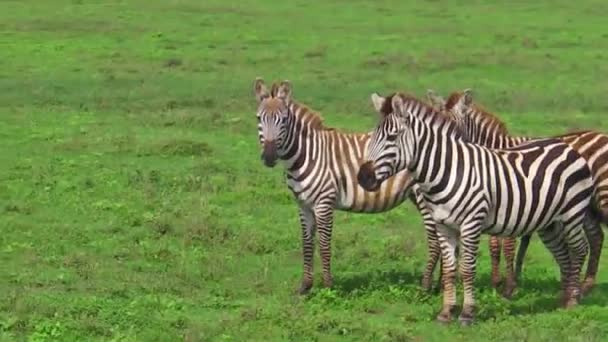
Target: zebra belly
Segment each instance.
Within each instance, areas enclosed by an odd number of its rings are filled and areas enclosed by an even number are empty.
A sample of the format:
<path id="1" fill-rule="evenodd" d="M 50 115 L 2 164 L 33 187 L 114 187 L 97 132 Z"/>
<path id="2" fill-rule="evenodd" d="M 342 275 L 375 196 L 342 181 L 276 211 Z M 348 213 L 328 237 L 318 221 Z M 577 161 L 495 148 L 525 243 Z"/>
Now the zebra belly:
<path id="1" fill-rule="evenodd" d="M 452 210 L 452 206 L 448 204 L 439 205 L 433 204 L 427 204 L 428 208 L 430 209 L 433 220 L 437 223 L 453 229 L 459 230 L 463 220 L 455 220 L 455 215 L 451 215 Z"/>

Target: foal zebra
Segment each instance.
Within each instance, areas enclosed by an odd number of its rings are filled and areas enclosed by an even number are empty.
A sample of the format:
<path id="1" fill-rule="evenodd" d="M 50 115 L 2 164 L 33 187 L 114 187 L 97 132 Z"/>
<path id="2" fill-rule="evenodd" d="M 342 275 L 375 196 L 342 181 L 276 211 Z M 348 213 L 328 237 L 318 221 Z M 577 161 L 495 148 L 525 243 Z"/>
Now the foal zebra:
<path id="1" fill-rule="evenodd" d="M 568 144 L 586 160 L 594 178 L 596 188 L 593 209 L 597 212 L 585 222 L 590 246 L 590 252 L 589 261 L 582 289 L 583 294 L 587 293 L 594 287 L 604 238 L 604 234 L 600 225 L 600 219 L 608 225 L 608 136 L 597 132 L 589 131 L 568 133 L 557 137 Z M 443 108 L 453 119 L 457 121 L 468 141 L 481 144 L 490 148 L 507 148 L 515 146 L 532 139 L 531 137 L 511 136 L 502 121 L 473 102 L 472 90 L 468 89 L 461 92 L 453 92 L 446 101 L 430 90 L 427 95 L 429 99 L 437 106 Z M 504 252 L 507 264 L 507 278 L 505 292 L 511 291 L 515 286 L 529 242 L 530 236 L 524 236 L 517 255 L 515 275 L 512 268 L 515 245 L 514 239 L 503 239 Z M 500 244 L 496 239 L 491 244 L 493 263 L 497 265 L 500 252 Z M 493 266 L 493 280 L 495 269 Z"/>
<path id="2" fill-rule="evenodd" d="M 294 195 L 299 206 L 299 213 L 302 232 L 303 264 L 303 276 L 299 292 L 305 295 L 313 286 L 313 241 L 316 230 L 319 234 L 319 246 L 322 263 L 322 272 L 323 284 L 328 287 L 332 285 L 332 277 L 330 269 L 331 251 L 331 239 L 334 211 L 339 210 L 364 213 L 376 213 L 390 210 L 405 201 L 409 197 L 417 206 L 423 217 L 429 248 L 429 257 L 423 278 L 423 287 L 430 288 L 433 270 L 439 257 L 440 250 L 435 231 L 435 225 L 420 198 L 416 199 L 410 190 L 416 187 L 407 171 L 397 173 L 386 181 L 377 192 L 365 191 L 358 183 L 355 176 L 364 159 L 364 155 L 372 132 L 359 134 L 343 133 L 323 125 L 321 117 L 316 113 L 292 100 L 291 84 L 287 81 L 273 84 L 269 92 L 262 79 L 257 78 L 254 83 L 254 92 L 259 105 L 257 112 L 259 143 L 263 146 L 262 158 L 266 166 L 273 167 L 278 159 L 282 160 L 286 169 L 287 185 Z"/>
<path id="3" fill-rule="evenodd" d="M 539 139 L 505 150 L 493 150 L 464 140 L 456 123 L 442 115 L 428 115 L 437 111 L 414 99 L 399 95 L 392 98 L 393 113 L 384 117 L 377 127 L 368 146 L 368 161 L 361 166 L 358 179 L 364 188 L 371 191 L 378 189 L 385 180 L 397 172 L 407 169 L 416 181 L 435 222 L 442 253 L 444 295 L 442 309 L 437 318 L 441 323 L 450 321 L 456 304 L 455 285 L 456 264 L 455 249 L 459 238 L 462 245 L 460 271 L 464 287 L 463 308 L 459 317 L 461 324 L 471 324 L 474 316 L 474 277 L 481 233 L 503 236 L 521 236 L 537 232 L 560 266 L 562 285 L 562 304 L 567 307 L 576 306 L 580 292 L 580 270 L 589 249 L 583 227 L 584 220 L 588 216 L 594 184 L 587 162 L 567 144 L 557 139 Z"/>

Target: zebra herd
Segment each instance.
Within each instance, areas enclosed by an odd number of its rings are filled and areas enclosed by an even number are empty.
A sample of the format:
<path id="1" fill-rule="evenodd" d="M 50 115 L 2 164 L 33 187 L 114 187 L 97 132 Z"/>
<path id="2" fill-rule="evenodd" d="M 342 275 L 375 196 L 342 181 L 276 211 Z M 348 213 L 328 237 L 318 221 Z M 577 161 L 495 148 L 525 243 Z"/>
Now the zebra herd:
<path id="1" fill-rule="evenodd" d="M 445 100 L 431 91 L 427 92 L 427 103 L 405 93 L 394 93 L 386 97 L 373 93 L 370 98 L 381 119 L 375 129 L 365 133 L 345 133 L 325 126 L 317 113 L 293 99 L 289 81 L 274 83 L 269 90 L 261 78 L 255 78 L 254 91 L 258 104 L 258 131 L 264 165 L 272 167 L 281 159 L 286 170 L 287 184 L 298 202 L 302 234 L 303 274 L 298 293 L 306 294 L 313 287 L 313 266 L 314 236 L 318 234 L 324 287 L 332 287 L 331 258 L 331 240 L 334 210 L 368 213 L 386 212 L 410 198 L 422 216 L 427 235 L 428 255 L 421 286 L 428 291 L 432 286 L 433 272 L 440 257 L 443 306 L 437 318 L 440 322 L 450 322 L 456 306 L 456 273 L 460 274 L 464 289 L 463 305 L 458 319 L 462 325 L 473 323 L 475 305 L 474 290 L 475 268 L 481 234 L 489 234 L 492 263 L 492 285 L 497 288 L 501 280 L 499 266 L 501 245 L 505 256 L 507 270 L 503 293 L 507 297 L 512 296 L 531 235 L 536 232 L 559 265 L 562 288 L 561 304 L 565 307 L 574 307 L 582 295 L 594 287 L 604 235 L 600 223 L 608 223 L 608 136 L 592 131 L 584 131 L 548 138 L 511 137 L 502 122 L 473 102 L 471 91 L 455 92 Z M 584 282 L 580 282 L 580 272 L 588 253 L 589 257 Z M 517 236 L 523 240 L 513 267 Z"/>

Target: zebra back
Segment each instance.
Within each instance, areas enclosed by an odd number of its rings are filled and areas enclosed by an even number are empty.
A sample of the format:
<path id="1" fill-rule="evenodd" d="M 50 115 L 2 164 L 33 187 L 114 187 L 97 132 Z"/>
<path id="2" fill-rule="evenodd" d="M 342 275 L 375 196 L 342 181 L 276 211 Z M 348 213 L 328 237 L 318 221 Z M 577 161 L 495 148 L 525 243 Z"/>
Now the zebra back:
<path id="1" fill-rule="evenodd" d="M 462 120 L 462 131 L 472 142 L 479 143 L 491 148 L 510 148 L 536 138 L 510 135 L 505 124 L 495 114 L 491 113 L 478 104 L 473 102 L 471 90 L 453 92 L 445 102 L 444 111 L 457 120 Z M 552 137 L 560 139 L 569 145 L 586 160 L 588 165 L 591 170 L 595 185 L 595 206 L 601 213 L 604 222 L 608 223 L 608 135 L 589 130 L 572 132 Z"/>

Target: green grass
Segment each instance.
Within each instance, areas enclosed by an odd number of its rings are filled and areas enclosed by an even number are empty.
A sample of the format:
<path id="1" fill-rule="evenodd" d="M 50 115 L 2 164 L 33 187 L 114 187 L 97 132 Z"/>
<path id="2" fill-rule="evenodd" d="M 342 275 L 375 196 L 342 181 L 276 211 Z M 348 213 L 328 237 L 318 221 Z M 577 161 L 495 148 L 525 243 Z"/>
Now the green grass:
<path id="1" fill-rule="evenodd" d="M 368 95 L 403 89 L 422 97 L 428 87 L 445 95 L 452 90 L 474 88 L 477 100 L 503 117 L 514 134 L 553 135 L 577 128 L 592 128 L 608 132 L 608 34 L 606 24 L 607 1 L 424 1 L 244 1 L 239 4 L 220 0 L 144 1 L 29 1 L 0 2 L 0 211 L 0 336 L 2 340 L 294 340 L 369 340 L 398 341 L 469 340 L 600 341 L 608 334 L 608 275 L 600 272 L 598 288 L 573 311 L 557 310 L 558 268 L 536 237 L 532 242 L 519 291 L 509 303 L 489 288 L 489 259 L 484 238 L 478 270 L 479 322 L 470 328 L 438 326 L 433 320 L 440 307 L 441 296 L 422 294 L 418 286 L 425 257 L 425 238 L 420 217 L 409 202 L 389 213 L 376 215 L 337 214 L 333 242 L 334 290 L 315 289 L 308 299 L 293 295 L 301 275 L 300 236 L 296 206 L 284 183 L 281 168 L 266 169 L 259 159 L 252 82 L 259 75 L 268 81 L 290 79 L 297 99 L 322 112 L 328 125 L 352 131 L 371 130 L 376 120 Z M 599 271 L 608 268 L 605 257 Z"/>

